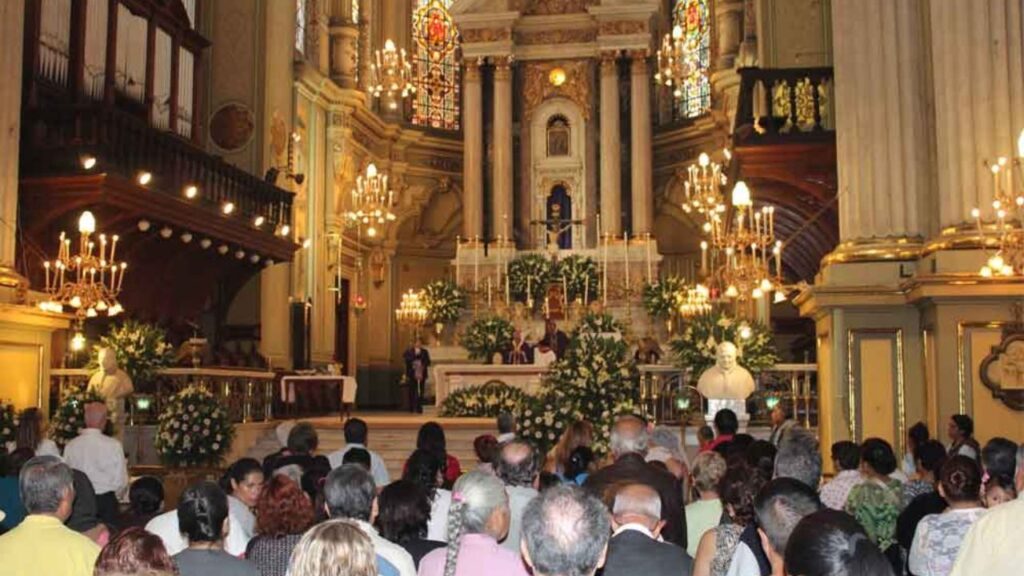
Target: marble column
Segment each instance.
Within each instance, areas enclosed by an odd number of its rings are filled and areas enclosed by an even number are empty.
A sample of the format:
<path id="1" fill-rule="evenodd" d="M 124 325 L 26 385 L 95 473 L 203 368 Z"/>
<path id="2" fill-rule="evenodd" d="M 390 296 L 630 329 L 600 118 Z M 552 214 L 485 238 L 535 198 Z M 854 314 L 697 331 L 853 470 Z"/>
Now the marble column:
<path id="1" fill-rule="evenodd" d="M 634 236 L 652 232 L 654 213 L 654 202 L 652 190 L 652 161 L 650 79 L 648 68 L 646 51 L 631 52 L 631 119 L 632 165 L 631 179 L 632 183 L 632 232 Z"/>
<path id="2" fill-rule="evenodd" d="M 618 52 L 607 52 L 602 55 L 600 78 L 600 146 L 601 156 L 600 179 L 600 211 L 602 218 L 600 235 L 610 234 L 618 237 L 622 234 L 621 201 L 621 171 L 622 167 L 618 56 Z"/>
<path id="3" fill-rule="evenodd" d="M 513 135 L 512 80 L 511 57 L 504 56 L 497 58 L 494 76 L 494 133 L 493 173 L 492 177 L 494 196 L 492 207 L 492 236 L 508 239 L 512 232 L 513 206 Z"/>
<path id="4" fill-rule="evenodd" d="M 19 172 L 19 145 L 22 89 L 23 39 L 25 2 L 0 2 L 0 77 L 5 79 L 0 85 L 0 147 L 4 152 L 0 157 L 0 232 L 0 286 L 13 287 L 24 285 L 25 281 L 15 270 L 15 258 Z"/>
<path id="5" fill-rule="evenodd" d="M 465 65 L 463 104 L 464 142 L 463 189 L 463 221 L 462 234 L 464 238 L 472 239 L 483 235 L 483 131 L 482 88 L 480 70 L 480 61 L 476 59 L 467 59 Z"/>
<path id="6" fill-rule="evenodd" d="M 907 247 L 917 244 L 926 232 L 928 208 L 926 201 L 931 185 L 931 135 L 927 119 L 931 107 L 927 82 L 927 52 L 923 32 L 925 0 L 836 0 L 833 4 L 832 20 L 834 39 L 835 101 L 840 231 L 841 242 L 878 243 L 901 241 Z M 960 49 L 947 38 L 935 37 L 952 49 Z"/>
<path id="7" fill-rule="evenodd" d="M 1022 62 L 1021 3 L 1002 0 L 947 0 L 930 2 L 929 37 L 933 39 L 931 47 L 935 104 L 935 133 L 937 144 L 937 179 L 939 226 L 944 227 L 970 223 L 972 208 L 979 207 L 987 220 L 995 219 L 991 204 L 994 195 L 992 174 L 982 166 L 983 162 L 1016 155 L 1016 139 L 1024 124 L 1024 66 Z"/>

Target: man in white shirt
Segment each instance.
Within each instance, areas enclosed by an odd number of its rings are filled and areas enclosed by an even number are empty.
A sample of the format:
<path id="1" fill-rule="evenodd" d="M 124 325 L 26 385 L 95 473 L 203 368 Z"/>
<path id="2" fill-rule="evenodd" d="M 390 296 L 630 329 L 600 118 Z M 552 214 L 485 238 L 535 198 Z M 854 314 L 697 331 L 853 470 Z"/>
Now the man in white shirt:
<path id="1" fill-rule="evenodd" d="M 519 551 L 520 547 L 522 520 L 527 504 L 538 495 L 539 475 L 539 459 L 532 445 L 522 440 L 514 439 L 503 444 L 494 463 L 496 475 L 505 483 L 509 499 L 510 519 L 508 535 L 501 545 L 515 552 Z"/>
<path id="2" fill-rule="evenodd" d="M 85 420 L 86 428 L 81 431 L 80 435 L 67 444 L 64 455 L 65 461 L 70 467 L 81 471 L 88 477 L 93 486 L 97 501 L 97 515 L 102 522 L 113 526 L 118 515 L 118 497 L 126 491 L 128 484 L 127 464 L 122 443 L 116 439 L 103 435 L 102 431 L 106 424 L 108 414 L 106 404 L 99 402 L 94 402 L 85 405 Z"/>
<path id="3" fill-rule="evenodd" d="M 1016 461 L 1016 484 L 1019 496 L 1015 501 L 1002 504 L 991 509 L 972 526 L 962 544 L 954 566 L 950 576 L 1018 576 L 1024 564 L 1024 546 L 1021 546 L 1021 526 L 1024 522 L 1024 444 L 1018 450 Z"/>
<path id="4" fill-rule="evenodd" d="M 368 427 L 365 421 L 358 418 L 351 418 L 346 421 L 344 426 L 345 446 L 327 456 L 332 470 L 341 467 L 344 462 L 344 456 L 350 449 L 359 448 L 365 450 L 370 454 L 371 464 L 371 473 L 376 486 L 383 487 L 390 483 L 390 477 L 384 461 L 379 455 L 367 447 L 368 437 Z"/>
<path id="5" fill-rule="evenodd" d="M 382 560 L 395 569 L 400 576 L 416 576 L 416 568 L 412 557 L 404 548 L 381 537 L 373 525 L 377 515 L 378 508 L 376 487 L 371 474 L 361 466 L 356 464 L 346 464 L 331 471 L 324 484 L 325 511 L 331 519 L 348 519 L 357 523 L 360 528 L 372 541 L 378 560 L 378 572 L 385 573 L 380 568 Z"/>
<path id="6" fill-rule="evenodd" d="M 497 441 L 499 445 L 512 440 L 516 439 L 516 423 L 514 415 L 508 412 L 501 412 L 496 419 L 496 424 L 499 434 L 497 437 Z"/>
<path id="7" fill-rule="evenodd" d="M 162 541 L 170 557 L 188 548 L 188 542 L 182 534 L 179 527 L 177 510 L 170 510 L 151 519 L 145 526 L 145 530 L 159 537 Z M 253 536 L 253 529 L 245 529 L 249 519 L 239 517 L 237 508 L 229 503 L 228 529 L 224 544 L 224 551 L 239 558 L 245 554 L 249 541 Z M 251 512 L 245 511 L 251 517 Z"/>

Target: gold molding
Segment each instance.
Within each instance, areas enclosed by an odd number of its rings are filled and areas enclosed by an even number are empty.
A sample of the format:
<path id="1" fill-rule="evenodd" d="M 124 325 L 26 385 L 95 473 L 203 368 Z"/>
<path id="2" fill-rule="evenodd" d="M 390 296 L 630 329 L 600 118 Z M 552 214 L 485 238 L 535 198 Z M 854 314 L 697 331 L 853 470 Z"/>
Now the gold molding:
<path id="1" fill-rule="evenodd" d="M 980 328 L 997 329 L 1001 330 L 1010 322 L 1000 321 L 978 322 L 968 322 L 960 321 L 957 325 L 957 369 L 958 383 L 958 413 L 967 414 L 966 366 L 965 351 L 965 339 L 967 329 Z"/>
<path id="2" fill-rule="evenodd" d="M 895 338 L 896 348 L 896 393 L 897 399 L 896 422 L 897 434 L 896 443 L 901 456 L 905 451 L 906 431 L 905 366 L 905 354 L 903 332 L 903 328 L 866 328 L 854 329 L 847 329 L 847 359 L 848 405 L 851 440 L 858 443 L 861 439 L 857 437 L 857 419 L 863 414 L 858 414 L 857 405 L 862 404 L 857 393 L 853 359 L 854 344 L 857 339 L 866 336 L 889 336 Z"/>
<path id="3" fill-rule="evenodd" d="M 0 341 L 0 348 L 9 347 L 9 348 L 34 349 L 37 355 L 37 368 L 38 374 L 37 378 L 36 403 L 36 407 L 43 408 L 44 383 L 46 380 L 45 349 L 43 344 L 38 344 L 25 342 L 7 341 Z"/>
<path id="4" fill-rule="evenodd" d="M 899 261 L 916 260 L 920 255 L 923 241 L 922 237 L 902 237 L 873 238 L 866 240 L 855 240 L 843 242 L 832 252 L 824 257 L 821 263 L 823 267 L 832 264 L 856 262 L 891 261 Z"/>

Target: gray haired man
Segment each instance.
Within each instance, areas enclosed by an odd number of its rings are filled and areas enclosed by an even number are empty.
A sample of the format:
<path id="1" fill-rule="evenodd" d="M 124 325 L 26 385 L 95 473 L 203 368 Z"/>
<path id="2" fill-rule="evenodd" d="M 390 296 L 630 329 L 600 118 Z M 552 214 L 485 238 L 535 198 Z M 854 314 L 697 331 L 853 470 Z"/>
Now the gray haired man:
<path id="1" fill-rule="evenodd" d="M 610 526 L 607 510 L 601 502 L 578 488 L 569 486 L 556 486 L 545 491 L 528 505 L 524 514 L 521 550 L 524 560 L 532 569 L 534 576 L 593 576 L 605 563 L 608 545 Z"/>
<path id="2" fill-rule="evenodd" d="M 685 550 L 675 545 L 661 541 L 660 534 L 663 525 L 660 495 L 647 485 L 633 484 L 621 488 L 615 496 L 612 522 L 614 530 L 609 546 L 606 565 L 603 572 L 603 576 L 630 576 L 636 574 L 647 576 L 688 576 L 691 572 L 692 560 Z"/>
<path id="3" fill-rule="evenodd" d="M 514 552 L 519 551 L 522 517 L 528 503 L 538 495 L 539 458 L 533 446 L 524 440 L 514 439 L 501 445 L 499 454 L 494 464 L 496 474 L 505 484 L 509 500 L 510 520 L 508 535 L 501 545 Z"/>

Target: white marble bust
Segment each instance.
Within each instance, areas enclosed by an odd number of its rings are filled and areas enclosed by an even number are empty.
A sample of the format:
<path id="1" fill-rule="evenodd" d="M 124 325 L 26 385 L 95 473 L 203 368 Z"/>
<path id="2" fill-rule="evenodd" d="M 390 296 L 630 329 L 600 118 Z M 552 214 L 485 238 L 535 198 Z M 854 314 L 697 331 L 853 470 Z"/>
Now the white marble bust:
<path id="1" fill-rule="evenodd" d="M 91 376 L 89 383 L 89 388 L 96 391 L 105 398 L 112 421 L 117 422 L 124 412 L 124 399 L 133 393 L 134 389 L 131 378 L 118 366 L 115 351 L 108 348 L 102 348 L 99 352 L 100 369 Z"/>
<path id="2" fill-rule="evenodd" d="M 723 342 L 716 348 L 716 364 L 707 370 L 700 376 L 697 389 L 707 399 L 744 400 L 752 394 L 755 389 L 755 382 L 750 372 L 737 363 L 737 349 L 735 345 L 729 342 Z"/>

